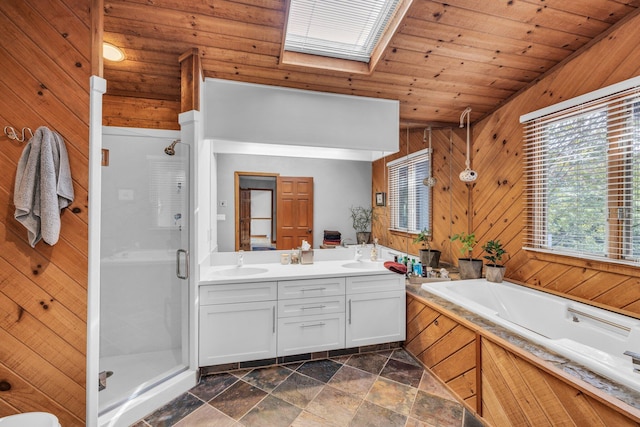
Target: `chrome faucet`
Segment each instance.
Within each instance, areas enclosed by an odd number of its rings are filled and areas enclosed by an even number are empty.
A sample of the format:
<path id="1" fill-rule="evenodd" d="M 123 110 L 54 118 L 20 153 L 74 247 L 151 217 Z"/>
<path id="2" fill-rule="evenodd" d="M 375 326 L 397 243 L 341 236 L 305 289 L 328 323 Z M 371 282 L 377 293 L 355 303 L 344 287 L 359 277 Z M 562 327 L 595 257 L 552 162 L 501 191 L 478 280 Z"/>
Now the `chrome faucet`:
<path id="1" fill-rule="evenodd" d="M 362 256 L 362 247 L 360 246 L 356 246 L 355 249 L 355 258 L 354 256 L 355 261 L 360 261 L 360 259 Z"/>
<path id="2" fill-rule="evenodd" d="M 239 267 L 243 266 L 244 262 L 244 252 L 243 250 L 239 250 L 237 256 L 237 266 Z"/>
<path id="3" fill-rule="evenodd" d="M 630 351 L 626 351 L 625 350 L 624 355 L 629 356 L 631 357 L 634 370 L 635 373 L 640 373 L 640 354 Z"/>

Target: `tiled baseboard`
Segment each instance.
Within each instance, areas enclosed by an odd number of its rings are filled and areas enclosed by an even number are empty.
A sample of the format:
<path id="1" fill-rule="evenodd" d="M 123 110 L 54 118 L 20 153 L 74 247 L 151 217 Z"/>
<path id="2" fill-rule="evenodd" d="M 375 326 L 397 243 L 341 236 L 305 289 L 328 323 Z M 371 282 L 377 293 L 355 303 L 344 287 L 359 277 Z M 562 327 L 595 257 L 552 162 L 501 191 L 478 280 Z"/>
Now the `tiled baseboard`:
<path id="1" fill-rule="evenodd" d="M 335 357 L 389 350 L 396 349 L 402 347 L 402 342 L 388 343 L 366 346 L 310 353 L 288 356 L 242 362 L 200 367 L 200 376 L 204 376 L 241 369 L 250 369 L 275 365 L 324 359 Z"/>

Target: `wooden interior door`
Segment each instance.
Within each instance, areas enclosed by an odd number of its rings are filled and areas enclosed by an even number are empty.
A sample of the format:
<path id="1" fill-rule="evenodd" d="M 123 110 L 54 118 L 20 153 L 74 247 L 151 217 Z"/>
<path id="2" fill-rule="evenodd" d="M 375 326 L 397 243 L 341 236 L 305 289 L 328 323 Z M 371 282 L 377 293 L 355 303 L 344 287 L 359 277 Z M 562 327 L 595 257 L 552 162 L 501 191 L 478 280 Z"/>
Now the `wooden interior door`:
<path id="1" fill-rule="evenodd" d="M 239 249 L 247 251 L 251 250 L 251 243 L 250 239 L 251 233 L 251 191 L 248 189 L 240 189 L 240 198 L 239 221 L 239 226 L 240 242 Z"/>
<path id="2" fill-rule="evenodd" d="M 313 247 L 313 177 L 279 177 L 277 178 L 276 237 L 276 248 L 280 250 L 286 250 L 299 247 L 304 239 Z"/>

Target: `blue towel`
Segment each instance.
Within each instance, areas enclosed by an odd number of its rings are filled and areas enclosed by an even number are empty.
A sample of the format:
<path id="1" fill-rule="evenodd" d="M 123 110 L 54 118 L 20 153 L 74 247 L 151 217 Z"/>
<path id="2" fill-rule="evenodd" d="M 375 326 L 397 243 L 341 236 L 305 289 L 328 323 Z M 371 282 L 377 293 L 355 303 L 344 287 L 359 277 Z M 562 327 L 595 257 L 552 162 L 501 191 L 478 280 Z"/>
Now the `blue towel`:
<path id="1" fill-rule="evenodd" d="M 27 228 L 29 243 L 33 248 L 40 239 L 51 245 L 57 243 L 61 227 L 60 212 L 71 204 L 74 198 L 73 186 L 66 147 L 61 136 L 45 127 L 39 127 L 25 147 L 18 164 L 14 190 L 15 218 Z"/>

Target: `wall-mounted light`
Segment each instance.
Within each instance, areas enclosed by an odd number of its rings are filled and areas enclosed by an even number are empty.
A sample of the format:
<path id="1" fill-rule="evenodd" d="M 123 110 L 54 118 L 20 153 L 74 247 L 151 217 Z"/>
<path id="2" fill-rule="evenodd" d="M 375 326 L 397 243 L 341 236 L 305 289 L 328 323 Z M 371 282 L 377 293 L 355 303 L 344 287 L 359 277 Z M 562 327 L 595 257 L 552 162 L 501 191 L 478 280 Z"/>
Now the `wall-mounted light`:
<path id="1" fill-rule="evenodd" d="M 121 49 L 110 43 L 104 42 L 103 45 L 103 58 L 110 61 L 119 62 L 124 61 L 125 57 L 124 53 Z"/>

